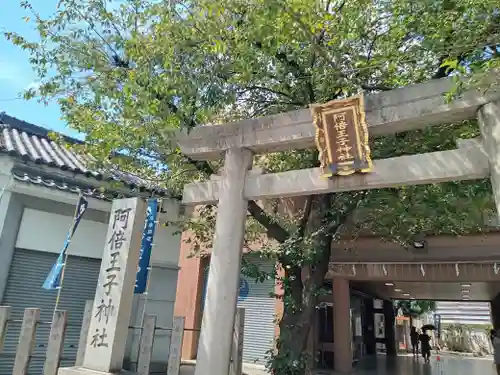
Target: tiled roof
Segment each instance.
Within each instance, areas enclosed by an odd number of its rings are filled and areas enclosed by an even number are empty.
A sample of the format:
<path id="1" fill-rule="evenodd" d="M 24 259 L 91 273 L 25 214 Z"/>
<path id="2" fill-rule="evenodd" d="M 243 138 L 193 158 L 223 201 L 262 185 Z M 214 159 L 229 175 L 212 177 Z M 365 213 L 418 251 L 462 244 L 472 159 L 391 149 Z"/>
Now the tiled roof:
<path id="1" fill-rule="evenodd" d="M 31 184 L 42 186 L 53 189 L 78 194 L 82 193 L 84 195 L 103 200 L 111 200 L 115 198 L 121 198 L 126 196 L 123 194 L 118 194 L 115 192 L 103 192 L 98 189 L 86 188 L 76 184 L 69 184 L 65 182 L 61 182 L 50 178 L 43 178 L 42 176 L 13 170 L 12 175 L 15 180 Z"/>
<path id="2" fill-rule="evenodd" d="M 44 173 L 33 175 L 33 167 L 28 171 L 17 170 L 12 172 L 15 178 L 29 183 L 41 184 L 47 187 L 52 187 L 77 193 L 81 190 L 89 192 L 94 189 L 82 186 L 82 178 L 90 180 L 88 186 L 95 185 L 95 181 L 114 181 L 123 184 L 133 196 L 134 191 L 153 195 L 162 196 L 166 195 L 166 191 L 151 184 L 147 181 L 132 174 L 115 170 L 104 172 L 87 168 L 91 161 L 91 157 L 79 155 L 70 149 L 60 146 L 48 137 L 48 130 L 4 114 L 0 114 L 0 152 L 18 158 L 27 164 L 51 167 L 46 169 Z M 54 179 L 50 172 L 51 168 L 57 174 L 57 170 L 70 172 L 76 176 L 80 176 L 79 183 L 71 184 Z M 81 143 L 81 141 L 66 137 L 66 141 L 71 144 Z M 96 193 L 98 198 L 104 199 L 103 193 Z M 90 183 L 93 179 L 94 183 Z"/>

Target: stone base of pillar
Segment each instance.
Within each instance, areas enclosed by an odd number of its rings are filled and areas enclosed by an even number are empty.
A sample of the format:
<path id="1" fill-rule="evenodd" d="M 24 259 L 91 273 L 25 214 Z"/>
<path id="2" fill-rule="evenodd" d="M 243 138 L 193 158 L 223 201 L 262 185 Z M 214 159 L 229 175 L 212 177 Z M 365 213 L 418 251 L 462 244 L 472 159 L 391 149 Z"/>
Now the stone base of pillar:
<path id="1" fill-rule="evenodd" d="M 66 368 L 62 368 L 58 369 L 58 375 L 137 375 L 137 373 L 124 370 L 122 370 L 118 372 L 108 373 L 110 372 L 102 372 L 89 369 L 81 367 L 70 367 Z"/>

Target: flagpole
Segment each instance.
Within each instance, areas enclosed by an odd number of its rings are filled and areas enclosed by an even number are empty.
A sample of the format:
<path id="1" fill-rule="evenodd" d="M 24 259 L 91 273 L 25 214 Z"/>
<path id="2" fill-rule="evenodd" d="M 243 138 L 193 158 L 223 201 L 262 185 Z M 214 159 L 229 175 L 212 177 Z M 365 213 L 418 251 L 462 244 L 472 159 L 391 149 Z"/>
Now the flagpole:
<path id="1" fill-rule="evenodd" d="M 64 259 L 61 271 L 60 280 L 53 314 L 53 319 L 55 315 L 58 308 L 62 291 L 64 279 L 66 265 L 68 260 L 69 246 L 72 240 L 71 236 L 68 241 L 68 247 L 65 252 Z M 73 229 L 75 225 L 75 218 L 77 217 L 78 213 L 79 204 L 80 200 L 83 196 L 81 189 L 80 191 L 75 208 L 74 214 L 73 217 L 72 224 L 68 233 L 72 233 Z"/>
<path id="2" fill-rule="evenodd" d="M 3 197 L 4 193 L 10 189 L 10 186 L 13 179 L 12 176 L 10 176 L 7 182 L 3 187 L 0 192 L 0 200 Z"/>
<path id="3" fill-rule="evenodd" d="M 148 276 L 146 281 L 146 285 L 145 292 L 142 294 L 145 294 L 144 304 L 142 314 L 141 321 L 141 325 L 143 325 L 146 311 L 149 294 L 148 293 L 151 278 L 152 274 L 152 255 L 150 259 L 150 263 L 148 266 Z M 155 225 L 155 231 L 153 239 L 152 248 L 151 254 L 152 254 L 156 244 L 156 239 L 158 235 L 158 232 L 160 220 L 160 216 L 162 211 L 163 203 L 163 199 L 160 200 L 160 201 L 158 213 L 157 218 Z"/>

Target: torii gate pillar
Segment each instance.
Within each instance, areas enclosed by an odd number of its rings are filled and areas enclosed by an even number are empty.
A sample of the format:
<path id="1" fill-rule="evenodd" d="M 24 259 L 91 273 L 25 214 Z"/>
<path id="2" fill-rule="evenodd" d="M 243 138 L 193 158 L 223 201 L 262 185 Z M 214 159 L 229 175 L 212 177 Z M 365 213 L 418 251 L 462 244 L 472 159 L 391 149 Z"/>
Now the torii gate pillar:
<path id="1" fill-rule="evenodd" d="M 253 156 L 252 151 L 245 149 L 228 149 L 225 156 L 224 173 L 221 180 L 221 186 L 218 204 L 214 239 L 210 262 L 203 316 L 199 342 L 195 375 L 227 375 L 229 371 L 234 320 L 238 295 L 241 259 L 248 202 L 244 197 L 244 189 L 247 171 L 251 168 Z"/>
<path id="2" fill-rule="evenodd" d="M 478 110 L 478 120 L 483 140 L 483 145 L 489 160 L 491 185 L 495 201 L 497 212 L 497 217 L 500 222 L 500 101 L 487 103 Z"/>

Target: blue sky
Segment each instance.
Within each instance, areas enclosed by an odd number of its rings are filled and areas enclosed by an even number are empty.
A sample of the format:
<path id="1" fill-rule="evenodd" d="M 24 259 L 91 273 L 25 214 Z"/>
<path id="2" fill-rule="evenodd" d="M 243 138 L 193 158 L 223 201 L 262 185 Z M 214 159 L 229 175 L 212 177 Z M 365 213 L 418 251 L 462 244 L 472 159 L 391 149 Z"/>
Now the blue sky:
<path id="1" fill-rule="evenodd" d="M 24 89 L 36 83 L 36 75 L 33 71 L 28 60 L 29 56 L 27 52 L 23 51 L 6 40 L 3 35 L 4 30 L 17 32 L 29 39 L 35 39 L 37 35 L 32 22 L 27 23 L 21 18 L 29 14 L 19 6 L 19 0 L 8 0 L 2 2 L 2 9 L 0 16 L 0 112 L 4 111 L 10 115 L 31 123 L 73 136 L 77 135 L 74 131 L 66 127 L 65 123 L 60 119 L 61 115 L 57 103 L 52 103 L 47 106 L 34 100 L 26 101 L 22 99 L 14 100 Z M 53 13 L 58 0 L 33 1 L 34 8 L 43 16 L 47 16 Z"/>

